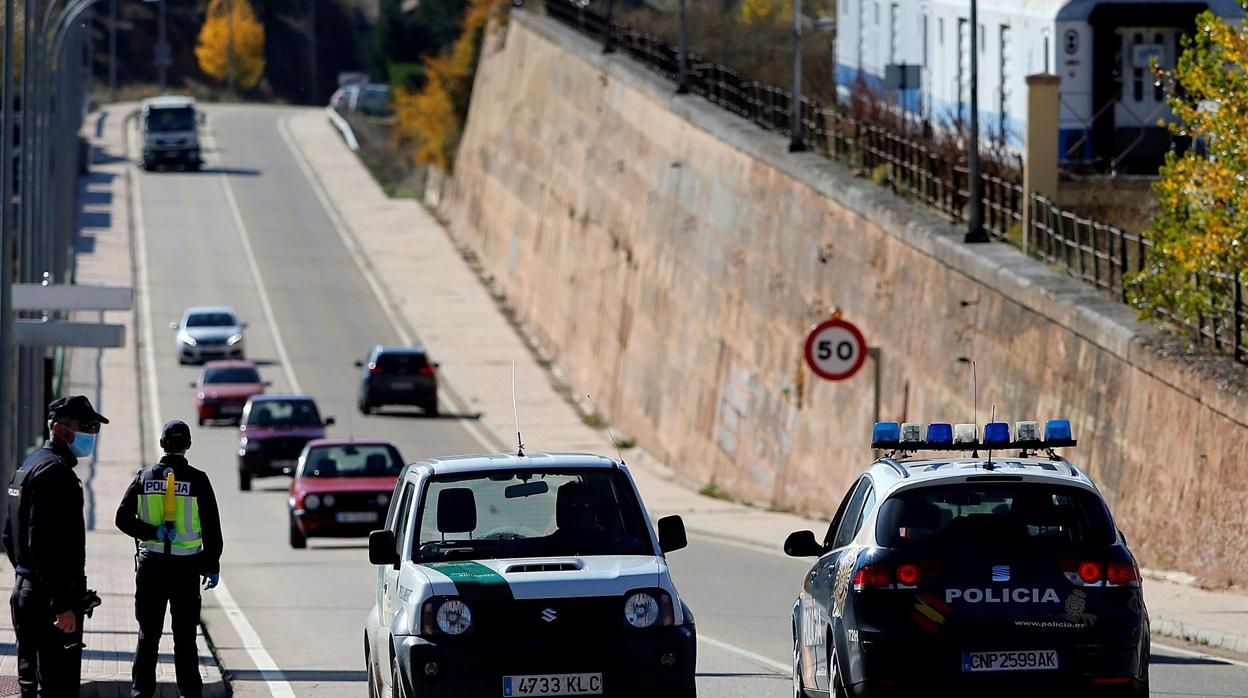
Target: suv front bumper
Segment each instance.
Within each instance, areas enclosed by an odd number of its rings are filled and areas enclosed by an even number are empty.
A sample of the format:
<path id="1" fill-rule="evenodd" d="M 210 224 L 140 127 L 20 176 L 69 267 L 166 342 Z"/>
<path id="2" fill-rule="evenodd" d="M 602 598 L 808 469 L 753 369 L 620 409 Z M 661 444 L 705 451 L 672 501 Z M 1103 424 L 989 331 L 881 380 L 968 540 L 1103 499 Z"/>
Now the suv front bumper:
<path id="1" fill-rule="evenodd" d="M 513 637 L 484 637 L 440 638 L 434 641 L 414 636 L 396 638 L 401 677 L 408 694 L 429 698 L 456 698 L 470 696 L 503 696 L 503 677 L 542 674 L 601 673 L 604 696 L 661 696 L 675 698 L 694 695 L 697 634 L 693 625 L 638 632 L 615 630 L 597 634 L 578 633 L 537 638 L 518 634 Z"/>

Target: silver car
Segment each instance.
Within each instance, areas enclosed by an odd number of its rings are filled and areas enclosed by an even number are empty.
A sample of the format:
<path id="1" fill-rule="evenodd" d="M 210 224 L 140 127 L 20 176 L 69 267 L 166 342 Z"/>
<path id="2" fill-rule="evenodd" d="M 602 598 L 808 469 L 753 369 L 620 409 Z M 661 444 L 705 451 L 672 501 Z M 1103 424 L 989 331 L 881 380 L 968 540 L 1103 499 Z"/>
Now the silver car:
<path id="1" fill-rule="evenodd" d="M 214 359 L 245 359 L 245 342 L 243 333 L 247 323 L 239 321 L 233 308 L 228 306 L 202 306 L 187 309 L 180 322 L 170 323 L 170 328 L 176 331 L 175 343 L 180 364 L 199 363 Z"/>

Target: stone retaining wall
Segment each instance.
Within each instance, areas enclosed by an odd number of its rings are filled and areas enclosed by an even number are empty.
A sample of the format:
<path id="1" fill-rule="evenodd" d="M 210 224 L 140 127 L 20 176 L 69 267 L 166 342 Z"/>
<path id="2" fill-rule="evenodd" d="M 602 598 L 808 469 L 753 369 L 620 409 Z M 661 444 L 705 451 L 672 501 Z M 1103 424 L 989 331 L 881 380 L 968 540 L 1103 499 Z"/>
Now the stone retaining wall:
<path id="1" fill-rule="evenodd" d="M 979 369 L 979 422 L 994 404 L 1005 421 L 1069 416 L 1083 444 L 1068 455 L 1090 471 L 1113 502 L 1118 523 L 1147 564 L 1186 569 L 1220 579 L 1248 577 L 1248 466 L 1248 403 L 1229 385 L 1243 383 L 1243 367 L 1166 357 L 1160 339 L 1134 320 L 1129 309 L 1001 244 L 967 246 L 954 228 L 818 156 L 787 154 L 786 142 L 693 96 L 677 97 L 671 85 L 620 55 L 604 56 L 591 42 L 546 18 L 518 9 L 507 26 L 486 38 L 468 123 L 442 208 L 456 236 L 479 256 L 486 271 L 581 393 L 591 393 L 607 417 L 685 477 L 761 505 L 824 513 L 834 511 L 846 486 L 873 458 L 867 444 L 874 415 L 874 363 L 845 383 L 822 382 L 803 367 L 802 344 L 806 329 L 837 307 L 880 349 L 880 414 L 891 419 L 972 421 L 970 358 Z"/>

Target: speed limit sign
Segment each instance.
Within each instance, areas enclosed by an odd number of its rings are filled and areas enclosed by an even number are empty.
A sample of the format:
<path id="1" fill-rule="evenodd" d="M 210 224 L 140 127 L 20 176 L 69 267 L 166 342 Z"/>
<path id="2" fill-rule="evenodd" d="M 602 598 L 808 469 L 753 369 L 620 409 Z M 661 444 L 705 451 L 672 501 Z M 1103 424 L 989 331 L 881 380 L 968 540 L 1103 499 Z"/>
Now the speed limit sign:
<path id="1" fill-rule="evenodd" d="M 805 358 L 812 371 L 817 375 L 827 380 L 834 381 L 846 380 L 854 375 L 863 365 L 867 357 L 867 347 L 865 339 L 856 326 L 838 318 L 834 318 L 815 326 L 808 335 L 805 345 Z"/>

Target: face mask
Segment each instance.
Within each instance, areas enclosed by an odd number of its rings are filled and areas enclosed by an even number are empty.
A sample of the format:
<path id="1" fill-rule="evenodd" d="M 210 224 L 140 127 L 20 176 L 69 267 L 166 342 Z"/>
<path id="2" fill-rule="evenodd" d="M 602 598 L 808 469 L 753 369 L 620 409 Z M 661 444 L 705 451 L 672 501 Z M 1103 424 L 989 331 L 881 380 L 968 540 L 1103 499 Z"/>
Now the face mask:
<path id="1" fill-rule="evenodd" d="M 96 435 L 91 433 L 74 432 L 75 436 L 74 441 L 68 444 L 69 451 L 79 458 L 84 458 L 90 455 L 94 449 L 96 439 Z"/>

